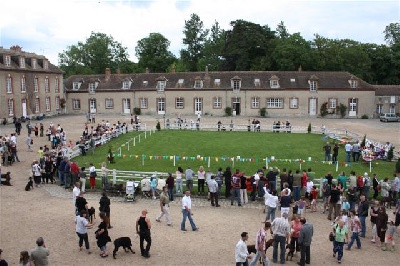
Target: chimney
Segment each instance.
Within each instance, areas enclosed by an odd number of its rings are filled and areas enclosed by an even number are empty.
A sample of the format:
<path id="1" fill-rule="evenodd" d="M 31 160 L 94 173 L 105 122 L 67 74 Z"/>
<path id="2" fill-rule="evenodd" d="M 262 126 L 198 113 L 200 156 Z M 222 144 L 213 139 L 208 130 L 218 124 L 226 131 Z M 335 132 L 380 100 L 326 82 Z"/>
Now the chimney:
<path id="1" fill-rule="evenodd" d="M 146 67 L 145 72 L 146 73 L 150 73 L 150 71 L 148 67 Z"/>
<path id="2" fill-rule="evenodd" d="M 118 75 L 122 74 L 120 72 L 120 69 L 118 67 L 116 70 L 116 74 Z"/>
<path id="3" fill-rule="evenodd" d="M 107 82 L 110 78 L 111 74 L 110 68 L 106 68 L 105 71 L 105 79 Z"/>
<path id="4" fill-rule="evenodd" d="M 10 47 L 10 51 L 11 50 L 18 52 L 21 52 L 22 51 L 22 47 L 18 45 L 14 45 Z"/>
<path id="5" fill-rule="evenodd" d="M 174 65 L 174 63 L 171 67 L 170 73 L 176 73 L 176 69 Z"/>

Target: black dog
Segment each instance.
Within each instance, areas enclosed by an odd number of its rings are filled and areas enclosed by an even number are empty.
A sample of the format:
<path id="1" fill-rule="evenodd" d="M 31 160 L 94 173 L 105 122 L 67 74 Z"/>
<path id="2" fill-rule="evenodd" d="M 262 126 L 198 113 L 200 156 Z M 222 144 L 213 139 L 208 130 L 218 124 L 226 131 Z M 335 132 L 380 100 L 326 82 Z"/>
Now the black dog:
<path id="1" fill-rule="evenodd" d="M 90 207 L 92 208 L 88 209 L 88 216 L 89 214 L 88 218 L 89 216 L 88 221 L 91 223 L 93 223 L 93 219 L 94 219 L 96 218 L 95 213 L 95 209 L 94 207 Z"/>
<path id="2" fill-rule="evenodd" d="M 1 179 L 5 179 L 5 181 L 1 181 L 1 184 L 4 185 L 8 186 L 12 186 L 10 182 L 11 178 L 10 172 L 5 173 L 7 174 L 1 174 Z"/>
<path id="3" fill-rule="evenodd" d="M 248 252 L 249 254 L 253 253 L 256 254 L 257 252 L 256 247 L 255 249 L 255 245 L 247 245 Z M 274 239 L 268 239 L 270 240 L 266 241 L 266 250 L 273 245 L 274 241 Z M 259 259 L 260 264 L 264 263 L 263 262 L 263 258 L 261 256 Z"/>
<path id="4" fill-rule="evenodd" d="M 288 250 L 289 250 L 286 256 L 286 260 L 287 262 L 290 255 L 290 261 L 292 261 L 294 254 L 295 250 L 294 245 L 288 244 L 286 246 L 287 251 Z"/>
<path id="5" fill-rule="evenodd" d="M 32 177 L 29 177 L 29 180 L 25 188 L 25 191 L 31 191 L 29 190 L 33 189 L 33 182 Z"/>
<path id="6" fill-rule="evenodd" d="M 131 253 L 135 254 L 131 247 L 132 246 L 131 239 L 128 237 L 122 237 L 115 239 L 114 243 L 113 258 L 116 259 L 116 254 L 119 248 L 119 247 L 123 247 L 124 251 L 127 252 L 128 252 L 129 249 L 131 252 Z"/>

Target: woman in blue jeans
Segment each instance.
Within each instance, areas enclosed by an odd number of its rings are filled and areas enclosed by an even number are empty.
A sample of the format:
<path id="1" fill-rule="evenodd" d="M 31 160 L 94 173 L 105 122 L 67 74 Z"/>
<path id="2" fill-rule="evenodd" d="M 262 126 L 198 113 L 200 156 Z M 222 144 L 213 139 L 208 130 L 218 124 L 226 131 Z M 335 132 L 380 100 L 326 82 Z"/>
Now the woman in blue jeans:
<path id="1" fill-rule="evenodd" d="M 333 227 L 333 233 L 335 237 L 335 239 L 333 242 L 333 257 L 336 257 L 336 252 L 337 254 L 337 262 L 340 264 L 343 256 L 343 250 L 344 244 L 349 242 L 348 229 L 344 224 L 344 220 L 339 220 Z"/>
<path id="2" fill-rule="evenodd" d="M 275 214 L 277 206 L 279 200 L 278 199 L 277 192 L 278 191 L 274 190 L 270 194 L 265 187 L 264 188 L 265 205 L 266 211 L 265 209 L 266 215 L 265 221 L 271 220 L 270 221 L 272 222 L 275 218 Z"/>

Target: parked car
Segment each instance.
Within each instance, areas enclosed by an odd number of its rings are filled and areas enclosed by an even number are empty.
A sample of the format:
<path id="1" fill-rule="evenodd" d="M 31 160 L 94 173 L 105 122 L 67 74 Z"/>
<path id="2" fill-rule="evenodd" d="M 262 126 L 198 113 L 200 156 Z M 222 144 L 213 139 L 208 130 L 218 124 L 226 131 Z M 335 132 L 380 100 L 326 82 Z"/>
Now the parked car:
<path id="1" fill-rule="evenodd" d="M 400 117 L 393 113 L 384 113 L 380 115 L 380 121 L 385 122 L 398 122 L 400 121 Z"/>

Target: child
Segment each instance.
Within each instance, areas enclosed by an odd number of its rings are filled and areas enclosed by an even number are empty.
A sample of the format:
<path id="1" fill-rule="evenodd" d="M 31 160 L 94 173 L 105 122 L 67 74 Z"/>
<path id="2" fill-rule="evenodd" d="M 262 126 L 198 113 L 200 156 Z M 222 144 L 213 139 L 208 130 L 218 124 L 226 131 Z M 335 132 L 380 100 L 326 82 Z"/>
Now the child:
<path id="1" fill-rule="evenodd" d="M 394 250 L 395 252 L 395 241 L 394 236 L 396 232 L 396 228 L 393 221 L 391 219 L 388 223 L 387 227 L 387 231 L 386 231 L 384 247 L 381 249 L 384 251 L 388 250 L 387 246 L 391 241 L 392 246 L 389 250 L 393 252 Z"/>
<path id="2" fill-rule="evenodd" d="M 317 205 L 318 191 L 317 187 L 314 185 L 311 190 L 311 212 L 316 212 L 317 210 Z"/>
<path id="3" fill-rule="evenodd" d="M 302 195 L 300 199 L 297 203 L 298 210 L 297 213 L 299 215 L 302 217 L 304 217 L 306 203 L 304 195 L 303 197 Z"/>
<path id="4" fill-rule="evenodd" d="M 343 196 L 342 199 L 342 203 L 341 208 L 342 206 L 342 212 L 346 213 L 348 215 L 350 209 L 350 205 L 345 196 Z"/>

